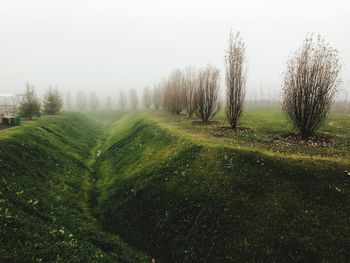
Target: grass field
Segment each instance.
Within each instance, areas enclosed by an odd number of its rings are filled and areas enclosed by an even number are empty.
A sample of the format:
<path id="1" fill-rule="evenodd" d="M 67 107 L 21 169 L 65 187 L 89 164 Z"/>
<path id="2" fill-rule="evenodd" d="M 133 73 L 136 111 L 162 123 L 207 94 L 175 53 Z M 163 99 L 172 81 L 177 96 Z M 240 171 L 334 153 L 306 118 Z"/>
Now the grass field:
<path id="1" fill-rule="evenodd" d="M 275 109 L 257 109 L 249 108 L 243 117 L 236 132 L 223 128 L 228 126 L 222 112 L 207 126 L 183 116 L 177 117 L 155 110 L 131 112 L 101 111 L 84 113 L 88 118 L 75 114 L 45 117 L 36 122 L 25 122 L 23 126 L 0 131 L 0 167 L 2 174 L 0 205 L 1 239 L 1 261 L 15 262 L 21 259 L 66 262 L 74 255 L 72 262 L 150 262 L 151 256 L 158 262 L 346 262 L 349 257 L 350 215 L 350 116 L 346 114 L 331 114 L 317 136 L 308 141 L 299 142 L 281 111 Z M 146 256 L 135 251 L 145 251 Z"/>
<path id="2" fill-rule="evenodd" d="M 146 251 L 152 256 L 164 262 L 294 262 L 345 261 L 350 256 L 346 248 L 349 244 L 348 238 L 350 231 L 348 219 L 350 211 L 349 195 L 350 177 L 348 116 L 339 114 L 331 116 L 321 133 L 330 132 L 333 125 L 338 128 L 329 141 L 321 144 L 313 142 L 302 144 L 287 143 L 274 138 L 290 133 L 291 129 L 281 113 L 275 110 L 258 111 L 253 109 L 248 111 L 240 126 L 251 128 L 246 132 L 217 134 L 216 129 L 226 125 L 222 116 L 210 125 L 202 125 L 182 117 L 173 117 L 161 112 L 141 112 L 128 114 L 112 125 L 110 135 L 103 145 L 101 157 L 98 161 L 99 177 L 97 184 L 99 194 L 95 214 L 107 230 L 119 234 L 131 244 Z"/>
<path id="3" fill-rule="evenodd" d="M 0 189 L 0 262 L 149 262 L 145 256 L 133 250 L 116 236 L 102 231 L 100 225 L 91 214 L 88 204 L 88 190 L 90 186 L 90 176 L 93 169 L 88 165 L 95 154 L 93 150 L 102 133 L 102 128 L 94 121 L 79 114 L 66 114 L 58 116 L 48 116 L 36 121 L 26 121 L 22 126 L 4 130 L 0 132 L 0 168 L 1 174 Z"/>
<path id="4" fill-rule="evenodd" d="M 189 119 L 185 116 L 168 118 L 170 117 L 161 113 L 152 113 L 150 117 L 172 131 L 177 132 L 181 131 L 183 136 L 203 142 L 216 143 L 226 145 L 231 145 L 237 148 L 258 150 L 266 153 L 281 154 L 291 157 L 296 156 L 305 157 L 309 156 L 322 158 L 326 157 L 332 159 L 340 161 L 345 161 L 350 158 L 350 114 L 342 113 L 332 113 L 327 120 L 316 136 L 308 141 L 301 143 L 295 140 L 285 140 L 287 136 L 296 132 L 281 111 L 277 109 L 258 109 L 250 108 L 245 113 L 239 124 L 243 130 L 236 132 L 226 129 L 221 129 L 221 127 L 230 127 L 221 111 L 210 125 L 202 125 Z M 319 140 L 318 136 L 324 137 Z"/>

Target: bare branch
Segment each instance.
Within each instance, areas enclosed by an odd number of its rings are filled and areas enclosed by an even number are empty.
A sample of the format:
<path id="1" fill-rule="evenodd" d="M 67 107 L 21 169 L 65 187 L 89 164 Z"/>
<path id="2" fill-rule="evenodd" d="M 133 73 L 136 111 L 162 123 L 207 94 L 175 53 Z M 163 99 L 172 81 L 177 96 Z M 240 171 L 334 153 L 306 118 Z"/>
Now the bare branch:
<path id="1" fill-rule="evenodd" d="M 338 77 L 341 68 L 338 57 L 338 52 L 327 44 L 319 35 L 316 42 L 313 34 L 306 38 L 302 47 L 298 50 L 293 58 L 287 63 L 287 71 L 284 76 L 283 99 L 283 110 L 288 116 L 292 124 L 300 133 L 303 138 L 307 138 L 318 130 L 324 121 L 331 106 L 333 98 L 340 80 Z"/>
<path id="2" fill-rule="evenodd" d="M 230 34 L 229 45 L 225 59 L 226 69 L 226 115 L 228 120 L 230 124 L 233 129 L 237 127 L 237 122 L 242 113 L 243 109 L 243 105 L 245 96 L 246 72 L 245 44 L 242 39 L 239 32 L 234 35 L 233 33 Z"/>

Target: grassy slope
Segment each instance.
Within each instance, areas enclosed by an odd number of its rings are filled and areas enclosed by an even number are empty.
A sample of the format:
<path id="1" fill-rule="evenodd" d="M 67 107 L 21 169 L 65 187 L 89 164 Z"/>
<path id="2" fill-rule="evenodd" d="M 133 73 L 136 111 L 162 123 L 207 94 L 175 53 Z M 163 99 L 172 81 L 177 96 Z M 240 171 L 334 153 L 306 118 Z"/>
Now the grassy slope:
<path id="1" fill-rule="evenodd" d="M 89 185 L 90 168 L 88 164 L 97 139 L 102 133 L 101 128 L 93 121 L 79 114 L 66 114 L 58 116 L 44 117 L 37 121 L 27 122 L 22 126 L 0 131 L 0 262 L 146 262 L 146 258 L 131 249 L 117 237 L 103 232 L 96 221 L 90 214 L 87 204 L 87 189 Z"/>
<path id="2" fill-rule="evenodd" d="M 225 126 L 229 126 L 222 111 L 215 119 L 217 122 L 210 125 L 193 125 L 192 121 L 183 115 L 182 118 L 170 117 L 161 113 L 155 113 L 149 114 L 149 117 L 169 130 L 189 139 L 201 143 L 231 146 L 235 148 L 245 149 L 249 151 L 257 150 L 266 154 L 290 158 L 301 158 L 324 159 L 339 162 L 350 162 L 350 116 L 346 114 L 332 113 L 320 130 L 320 134 L 332 135 L 332 143 L 325 146 L 320 144 L 307 147 L 304 145 L 288 144 L 275 139 L 277 137 L 286 135 L 294 131 L 280 110 L 274 109 L 258 109 L 250 108 L 245 111 L 244 115 L 239 124 L 240 127 L 249 127 L 250 130 L 243 132 L 218 131 L 214 129 Z"/>
<path id="3" fill-rule="evenodd" d="M 231 137 L 218 137 L 212 134 L 210 128 L 202 126 L 195 127 L 188 122 L 162 115 L 138 114 L 128 115 L 117 122 L 111 132 L 110 138 L 105 142 L 101 157 L 98 162 L 100 178 L 98 184 L 100 195 L 96 213 L 106 229 L 119 234 L 133 244 L 148 251 L 153 256 L 167 262 L 254 262 L 258 261 L 271 262 L 317 262 L 324 261 L 341 262 L 350 257 L 349 247 L 350 225 L 350 177 L 347 173 L 349 160 L 333 157 L 322 148 L 312 149 L 298 146 L 281 153 L 279 149 L 269 148 L 262 142 L 246 146 L 250 139 Z M 268 132 L 257 128 L 258 140 L 268 138 Z M 329 151 L 342 152 L 342 147 L 333 147 Z M 287 128 L 281 123 L 282 134 Z"/>

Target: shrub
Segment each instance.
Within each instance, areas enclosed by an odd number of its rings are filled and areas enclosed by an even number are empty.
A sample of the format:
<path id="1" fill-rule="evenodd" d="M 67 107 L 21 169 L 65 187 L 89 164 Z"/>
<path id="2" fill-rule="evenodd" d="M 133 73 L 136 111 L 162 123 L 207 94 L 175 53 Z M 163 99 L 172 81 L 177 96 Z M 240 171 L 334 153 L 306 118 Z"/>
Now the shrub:
<path id="1" fill-rule="evenodd" d="M 203 123 L 207 123 L 220 109 L 221 104 L 219 98 L 219 70 L 209 65 L 207 67 L 199 71 L 198 86 L 195 95 L 195 99 L 196 115 L 201 119 Z"/>
<path id="2" fill-rule="evenodd" d="M 44 112 L 47 114 L 55 114 L 59 113 L 63 105 L 62 96 L 59 92 L 57 88 L 55 89 L 54 89 L 51 87 L 50 86 L 46 93 L 44 99 Z"/>
<path id="3" fill-rule="evenodd" d="M 35 91 L 35 87 L 28 82 L 25 85 L 25 89 L 23 98 L 21 102 L 20 109 L 20 115 L 23 117 L 31 119 L 36 115 L 38 115 L 41 107 L 40 103 Z"/>
<path id="4" fill-rule="evenodd" d="M 288 62 L 287 69 L 284 77 L 283 98 L 283 109 L 292 124 L 300 133 L 304 139 L 312 135 L 317 131 L 324 121 L 328 113 L 339 82 L 338 76 L 341 68 L 339 64 L 338 52 L 327 44 L 319 35 L 316 42 L 313 35 L 306 38 L 302 47 L 298 50 L 293 58 Z"/>
<path id="5" fill-rule="evenodd" d="M 243 42 L 239 32 L 236 35 L 230 34 L 229 42 L 229 46 L 226 57 L 225 61 L 226 67 L 226 116 L 230 124 L 233 129 L 237 127 L 237 122 L 242 113 L 245 94 L 246 75 L 245 50 L 245 43 Z"/>

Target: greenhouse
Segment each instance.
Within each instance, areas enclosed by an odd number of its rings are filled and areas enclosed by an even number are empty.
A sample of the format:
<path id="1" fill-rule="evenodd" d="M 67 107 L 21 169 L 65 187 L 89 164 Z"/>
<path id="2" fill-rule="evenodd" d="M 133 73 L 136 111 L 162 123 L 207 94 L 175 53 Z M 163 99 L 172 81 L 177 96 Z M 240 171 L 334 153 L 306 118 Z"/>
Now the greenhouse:
<path id="1" fill-rule="evenodd" d="M 0 117 L 1 115 L 0 122 L 3 124 L 9 124 L 7 125 L 15 124 L 16 118 L 18 116 L 19 112 L 19 108 L 22 95 L 18 94 L 0 94 Z"/>

